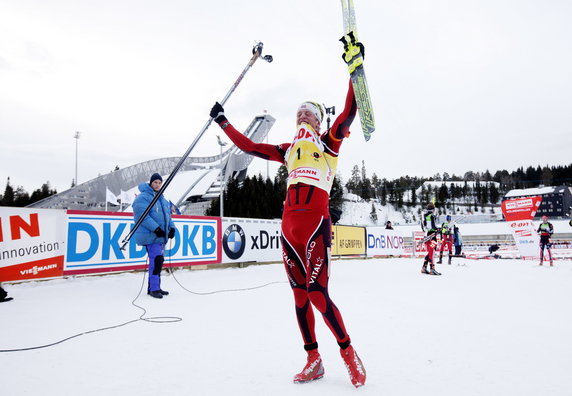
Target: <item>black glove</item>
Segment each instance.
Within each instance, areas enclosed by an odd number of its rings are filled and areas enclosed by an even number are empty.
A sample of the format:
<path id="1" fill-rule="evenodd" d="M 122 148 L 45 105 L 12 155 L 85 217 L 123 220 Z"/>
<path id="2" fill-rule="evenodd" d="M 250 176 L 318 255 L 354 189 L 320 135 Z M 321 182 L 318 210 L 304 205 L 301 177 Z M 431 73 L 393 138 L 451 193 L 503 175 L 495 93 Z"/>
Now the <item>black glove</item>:
<path id="1" fill-rule="evenodd" d="M 157 227 L 153 232 L 155 233 L 157 237 L 165 237 L 166 235 L 164 231 L 159 227 Z"/>
<path id="2" fill-rule="evenodd" d="M 168 238 L 170 239 L 174 238 L 175 234 L 175 228 L 171 228 L 169 229 Z"/>
<path id="3" fill-rule="evenodd" d="M 210 116 L 214 119 L 215 122 L 220 124 L 222 122 L 227 120 L 225 116 L 223 107 L 220 103 L 216 102 L 214 106 L 212 108 L 210 112 Z"/>

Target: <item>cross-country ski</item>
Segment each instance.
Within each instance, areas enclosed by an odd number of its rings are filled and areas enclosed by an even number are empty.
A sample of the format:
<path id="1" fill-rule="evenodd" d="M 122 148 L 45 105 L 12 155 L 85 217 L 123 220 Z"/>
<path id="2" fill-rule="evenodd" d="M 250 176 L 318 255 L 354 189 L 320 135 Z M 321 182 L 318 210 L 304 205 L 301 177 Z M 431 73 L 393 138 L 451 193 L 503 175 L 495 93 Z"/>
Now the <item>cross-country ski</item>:
<path id="1" fill-rule="evenodd" d="M 350 74 L 355 93 L 359 116 L 365 140 L 369 141 L 371 135 L 375 130 L 375 123 L 374 114 L 363 64 L 364 58 L 363 46 L 358 42 L 357 29 L 353 0 L 341 0 L 343 17 L 344 35 L 340 40 L 344 45 L 345 52 L 344 59 L 348 65 L 348 69 Z"/>

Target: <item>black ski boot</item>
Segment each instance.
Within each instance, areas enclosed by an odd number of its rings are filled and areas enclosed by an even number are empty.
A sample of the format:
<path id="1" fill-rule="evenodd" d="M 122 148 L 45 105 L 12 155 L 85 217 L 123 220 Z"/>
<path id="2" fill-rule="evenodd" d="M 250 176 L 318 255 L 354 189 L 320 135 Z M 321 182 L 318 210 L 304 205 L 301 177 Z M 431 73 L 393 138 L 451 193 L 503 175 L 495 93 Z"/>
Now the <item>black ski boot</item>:
<path id="1" fill-rule="evenodd" d="M 163 295 L 160 290 L 155 290 L 157 291 L 148 291 L 148 295 L 155 298 L 162 299 L 163 297 Z"/>
<path id="2" fill-rule="evenodd" d="M 13 298 L 12 297 L 8 297 L 8 293 L 0 286 L 0 302 L 7 302 L 13 300 Z"/>
<path id="3" fill-rule="evenodd" d="M 429 272 L 429 274 L 434 275 L 440 275 L 442 274 L 438 272 L 435 270 L 436 269 L 432 267 Z"/>

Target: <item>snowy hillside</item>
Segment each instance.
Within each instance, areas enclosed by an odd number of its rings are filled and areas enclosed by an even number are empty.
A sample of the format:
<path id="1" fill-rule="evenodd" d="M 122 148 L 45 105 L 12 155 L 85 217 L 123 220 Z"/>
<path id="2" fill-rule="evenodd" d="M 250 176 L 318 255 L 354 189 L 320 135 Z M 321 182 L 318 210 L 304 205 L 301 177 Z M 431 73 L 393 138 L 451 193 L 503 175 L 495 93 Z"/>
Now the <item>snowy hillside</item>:
<path id="1" fill-rule="evenodd" d="M 418 224 L 424 209 L 420 204 L 412 207 L 406 206 L 399 208 L 391 204 L 382 205 L 374 200 L 366 201 L 354 194 L 346 193 L 344 195 L 343 212 L 338 224 L 366 226 L 383 225 L 389 220 L 395 225 L 407 225 Z M 486 208 L 485 213 L 480 212 L 474 213 L 470 206 L 456 206 L 455 209 L 437 209 L 437 213 L 441 212 L 443 219 L 445 214 L 451 214 L 454 216 L 464 216 L 464 222 L 484 222 L 497 221 L 502 219 L 501 211 L 500 207 Z M 372 217 L 372 211 L 375 210 L 376 222 Z"/>

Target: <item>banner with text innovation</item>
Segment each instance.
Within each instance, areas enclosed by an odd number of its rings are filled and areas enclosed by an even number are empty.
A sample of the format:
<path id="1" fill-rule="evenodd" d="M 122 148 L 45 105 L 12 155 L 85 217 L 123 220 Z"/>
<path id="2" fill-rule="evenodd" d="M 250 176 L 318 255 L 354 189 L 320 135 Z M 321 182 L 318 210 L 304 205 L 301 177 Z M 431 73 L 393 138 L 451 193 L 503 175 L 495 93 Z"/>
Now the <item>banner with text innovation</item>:
<path id="1" fill-rule="evenodd" d="M 333 225 L 332 230 L 332 243 L 331 254 L 335 256 L 362 255 L 366 255 L 365 234 L 365 227 Z"/>
<path id="2" fill-rule="evenodd" d="M 385 227 L 366 227 L 367 253 L 367 257 L 382 256 L 391 256 L 389 255 L 397 256 L 405 254 L 405 247 L 403 234 L 398 231 L 385 229 Z"/>
<path id="3" fill-rule="evenodd" d="M 65 212 L 60 210 L 5 207 L 0 207 L 0 281 L 9 281 L 48 278 L 62 276 L 64 268 L 64 258 L 66 243 L 66 235 L 65 231 L 66 217 Z"/>
<path id="4" fill-rule="evenodd" d="M 130 240 L 125 250 L 121 250 L 122 241 L 127 235 L 134 224 L 132 213 L 127 213 L 80 211 L 68 210 L 67 215 L 68 222 L 67 237 L 68 241 L 64 271 L 64 275 L 141 269 L 146 268 L 147 254 L 144 246 L 137 245 L 134 237 Z M 176 230 L 174 239 L 169 239 L 165 247 L 165 265 L 183 266 L 220 263 L 221 257 L 221 250 L 219 245 L 221 226 L 219 217 L 208 217 L 172 215 Z"/>
<path id="5" fill-rule="evenodd" d="M 282 253 L 280 237 L 281 220 L 275 220 L 254 219 L 238 218 L 223 218 L 222 227 L 222 241 L 221 241 L 223 253 L 222 260 L 223 263 L 237 262 L 282 262 Z"/>
<path id="6" fill-rule="evenodd" d="M 522 257 L 526 259 L 535 259 L 539 258 L 539 245 L 540 239 L 532 221 L 542 200 L 540 196 L 511 199 L 503 201 L 501 206 L 503 214 L 511 230 L 518 249 Z"/>

